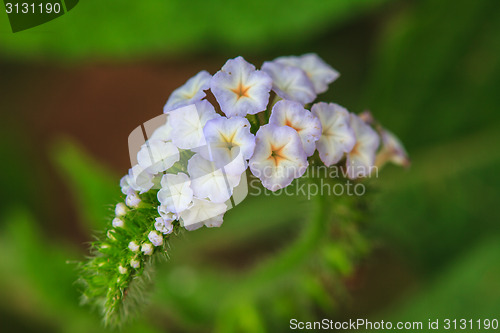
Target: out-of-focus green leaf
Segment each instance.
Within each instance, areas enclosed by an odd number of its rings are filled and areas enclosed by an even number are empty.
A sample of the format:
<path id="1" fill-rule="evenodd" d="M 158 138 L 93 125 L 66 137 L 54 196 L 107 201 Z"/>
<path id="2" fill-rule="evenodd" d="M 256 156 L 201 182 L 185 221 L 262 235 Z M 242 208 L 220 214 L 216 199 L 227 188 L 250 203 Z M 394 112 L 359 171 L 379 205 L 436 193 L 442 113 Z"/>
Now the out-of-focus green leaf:
<path id="1" fill-rule="evenodd" d="M 174 54 L 184 54 L 188 52 L 209 50 L 222 50 L 226 52 L 243 51 L 255 53 L 279 44 L 296 43 L 303 41 L 322 30 L 379 4 L 386 0 L 348 0 L 318 1 L 313 4 L 298 0 L 291 0 L 286 2 L 263 0 L 229 2 L 221 0 L 206 1 L 200 0 L 184 1 L 180 0 L 126 1 L 115 2 L 111 1 L 87 0 L 81 2 L 71 11 L 55 20 L 29 30 L 12 34 L 7 19 L 7 15 L 0 15 L 0 42 L 3 55 L 18 58 L 49 57 L 100 57 L 104 56 L 122 57 L 139 56 L 163 53 Z"/>
<path id="2" fill-rule="evenodd" d="M 500 144 L 499 118 L 500 100 L 498 91 L 500 84 L 500 2 L 484 0 L 472 1 L 463 0 L 455 1 L 450 0 L 438 1 L 427 0 L 408 3 L 387 22 L 366 90 L 367 101 L 376 117 L 387 127 L 398 133 L 409 149 L 413 164 L 409 171 L 401 171 L 391 167 L 381 173 L 381 195 L 377 197 L 372 230 L 393 247 L 406 250 L 413 263 L 424 266 L 425 273 L 436 272 L 448 260 L 458 256 L 471 244 L 487 234 L 500 230 L 497 222 L 500 218 L 497 210 L 492 209 L 500 199 L 499 191 L 500 179 L 497 171 L 500 164 L 499 150 L 495 148 Z"/>

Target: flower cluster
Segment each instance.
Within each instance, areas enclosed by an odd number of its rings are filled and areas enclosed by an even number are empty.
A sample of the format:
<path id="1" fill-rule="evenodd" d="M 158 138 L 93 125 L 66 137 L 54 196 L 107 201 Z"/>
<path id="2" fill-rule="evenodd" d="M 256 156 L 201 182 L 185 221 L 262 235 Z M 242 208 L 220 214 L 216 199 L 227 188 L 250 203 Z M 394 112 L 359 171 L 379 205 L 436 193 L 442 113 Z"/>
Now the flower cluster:
<path id="1" fill-rule="evenodd" d="M 109 256 L 106 251 L 107 243 L 119 241 L 123 249 L 115 263 L 115 274 L 124 281 L 131 278 L 134 272 L 140 274 L 145 261 L 159 248 L 164 248 L 166 239 L 177 229 L 193 230 L 203 226 L 212 227 L 221 226 L 225 212 L 232 207 L 239 188 L 245 186 L 247 169 L 269 190 L 276 191 L 288 186 L 303 175 L 312 159 L 318 158 L 327 166 L 341 164 L 350 179 L 368 177 L 375 166 L 390 161 L 403 165 L 408 164 L 407 154 L 398 139 L 392 134 L 378 125 L 373 128 L 373 117 L 368 113 L 357 115 L 334 103 L 314 102 L 318 94 L 325 92 L 330 84 L 339 77 L 339 73 L 313 53 L 300 56 L 281 57 L 264 63 L 261 71 L 241 57 L 228 60 L 220 70 L 212 76 L 207 71 L 201 71 L 172 93 L 164 108 L 166 122 L 156 129 L 137 153 L 137 162 L 121 180 L 120 184 L 125 200 L 117 205 L 106 244 L 101 244 L 97 252 Z M 119 283 L 118 292 L 108 297 L 121 299 L 125 285 Z M 129 254 L 123 261 L 123 250 Z"/>
<path id="2" fill-rule="evenodd" d="M 207 71 L 201 71 L 172 93 L 163 110 L 167 115 L 167 122 L 155 131 L 151 137 L 142 147 L 137 156 L 138 162 L 122 180 L 122 190 L 133 207 L 137 204 L 137 193 L 145 193 L 159 183 L 157 231 L 172 229 L 168 226 L 176 219 L 183 226 L 191 230 L 201 226 L 220 226 L 229 201 L 247 168 L 262 181 L 262 185 L 272 191 L 286 187 L 295 179 L 303 175 L 308 165 L 308 159 L 317 151 L 322 162 L 328 167 L 345 159 L 347 175 L 352 179 L 368 176 L 375 165 L 376 157 L 380 142 L 380 135 L 366 121 L 337 104 L 320 102 L 307 107 L 318 95 L 328 90 L 328 85 L 338 78 L 339 73 L 314 54 L 308 54 L 301 56 L 281 57 L 269 62 L 265 62 L 260 71 L 241 57 L 228 60 L 221 70 L 211 76 Z M 408 160 L 400 143 L 392 152 L 392 160 L 403 164 Z M 398 142 L 386 131 L 382 131 L 384 147 Z M 271 115 L 267 119 L 254 116 L 267 109 Z M 208 93 L 212 93 L 218 103 L 210 103 L 206 98 Z M 250 121 L 256 121 L 258 126 L 256 132 L 252 134 Z"/>

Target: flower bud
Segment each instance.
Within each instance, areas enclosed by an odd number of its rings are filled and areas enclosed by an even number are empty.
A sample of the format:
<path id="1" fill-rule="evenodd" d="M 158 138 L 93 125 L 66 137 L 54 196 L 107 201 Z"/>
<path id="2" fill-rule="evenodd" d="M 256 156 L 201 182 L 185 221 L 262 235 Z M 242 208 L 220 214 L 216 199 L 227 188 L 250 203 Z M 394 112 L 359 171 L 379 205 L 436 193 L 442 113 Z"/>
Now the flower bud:
<path id="1" fill-rule="evenodd" d="M 118 217 L 125 216 L 128 210 L 128 209 L 124 203 L 121 202 L 117 204 L 115 208 L 115 215 Z"/>

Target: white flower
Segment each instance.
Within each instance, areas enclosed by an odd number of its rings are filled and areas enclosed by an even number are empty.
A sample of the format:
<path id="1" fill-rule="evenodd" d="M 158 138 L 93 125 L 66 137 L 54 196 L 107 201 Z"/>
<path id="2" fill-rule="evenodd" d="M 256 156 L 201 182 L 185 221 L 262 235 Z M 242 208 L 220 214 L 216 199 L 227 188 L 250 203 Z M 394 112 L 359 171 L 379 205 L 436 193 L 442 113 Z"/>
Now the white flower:
<path id="1" fill-rule="evenodd" d="M 173 91 L 168 100 L 164 108 L 164 114 L 170 111 L 187 105 L 192 104 L 201 100 L 206 96 L 204 90 L 208 90 L 210 86 L 210 81 L 212 77 L 207 71 L 202 71 L 191 78 L 182 86 Z"/>
<path id="2" fill-rule="evenodd" d="M 115 217 L 112 222 L 113 227 L 117 228 L 121 228 L 125 225 L 124 224 L 123 220 L 117 217 Z"/>
<path id="3" fill-rule="evenodd" d="M 175 213 L 179 213 L 188 208 L 193 198 L 193 191 L 190 186 L 191 182 L 188 176 L 183 173 L 178 173 L 177 175 L 171 174 L 166 174 L 162 176 L 161 183 L 162 188 L 159 191 L 157 195 L 159 201 L 163 205 L 171 212 Z"/>
<path id="4" fill-rule="evenodd" d="M 410 164 L 410 160 L 406 151 L 403 145 L 399 139 L 391 132 L 385 129 L 381 128 L 379 130 L 382 140 L 382 147 L 380 151 L 376 156 L 375 165 L 380 166 L 384 165 L 387 162 L 391 162 L 397 165 L 408 167 Z"/>
<path id="5" fill-rule="evenodd" d="M 153 180 L 153 176 L 148 171 L 144 169 L 138 164 L 129 169 L 129 174 L 127 178 L 126 178 L 129 184 L 128 188 L 123 186 L 122 189 L 127 188 L 127 191 L 123 194 L 127 194 L 133 191 L 137 191 L 141 193 L 141 194 L 146 192 L 154 186 Z"/>
<path id="6" fill-rule="evenodd" d="M 137 155 L 138 164 L 139 164 L 141 168 L 151 174 L 156 174 L 164 171 L 170 168 L 173 164 L 179 160 L 179 151 L 175 145 L 170 142 L 166 142 L 158 140 L 148 140 L 141 148 Z"/>
<path id="7" fill-rule="evenodd" d="M 179 149 L 191 149 L 205 145 L 206 143 L 203 133 L 203 128 L 208 120 L 220 117 L 215 111 L 214 107 L 208 101 L 204 100 L 195 104 L 187 106 L 171 111 L 169 115 L 169 124 L 172 129 L 172 141 Z"/>
<path id="8" fill-rule="evenodd" d="M 155 129 L 149 138 L 149 140 L 157 140 L 165 142 L 171 141 L 172 139 L 172 129 L 169 123 L 168 122 L 168 114 L 163 116 L 167 116 L 165 124 L 162 125 Z"/>
<path id="9" fill-rule="evenodd" d="M 269 121 L 270 124 L 274 124 L 280 126 L 288 126 L 296 130 L 300 136 L 306 156 L 311 156 L 315 150 L 315 142 L 321 137 L 321 125 L 320 120 L 309 111 L 303 108 L 301 104 L 293 101 L 281 100 L 274 105 Z"/>
<path id="10" fill-rule="evenodd" d="M 272 85 L 272 81 L 268 74 L 258 70 L 256 70 L 255 66 L 247 62 L 241 56 L 227 61 L 220 71 L 215 74 L 212 79 L 210 84 L 211 90 L 225 115 L 229 117 L 236 116 L 240 116 L 244 117 L 248 114 L 255 114 L 266 109 L 269 99 L 270 92 Z"/>
<path id="11" fill-rule="evenodd" d="M 159 246 L 163 244 L 163 237 L 159 233 L 155 231 L 151 231 L 148 235 L 148 238 L 154 246 Z"/>
<path id="12" fill-rule="evenodd" d="M 152 244 L 150 243 L 143 243 L 141 247 L 141 251 L 146 255 L 152 255 L 154 249 Z"/>
<path id="13" fill-rule="evenodd" d="M 120 274 L 127 274 L 128 271 L 127 268 L 123 267 L 124 266 L 119 265 L 118 269 Z"/>
<path id="14" fill-rule="evenodd" d="M 131 208 L 138 208 L 138 207 L 141 202 L 141 200 L 137 193 L 136 193 L 132 191 L 128 193 L 125 200 L 126 205 Z"/>
<path id="15" fill-rule="evenodd" d="M 193 200 L 193 206 L 180 214 L 181 220 L 181 224 L 188 230 L 194 230 L 200 227 L 204 224 L 209 227 L 219 227 L 222 223 L 222 218 L 227 209 L 226 203 L 215 203 L 208 200 L 195 198 Z"/>
<path id="16" fill-rule="evenodd" d="M 299 134 L 293 129 L 287 126 L 278 126 L 271 124 L 261 126 L 256 135 L 256 146 L 254 154 L 249 163 L 250 168 L 253 174 L 261 180 L 264 187 L 272 191 L 276 191 L 289 185 L 293 179 L 301 177 L 304 173 L 308 165 L 306 153 L 305 154 Z"/>
<path id="17" fill-rule="evenodd" d="M 160 232 L 164 234 L 168 234 L 172 233 L 173 229 L 173 225 L 171 220 L 167 220 L 161 217 L 157 217 L 155 220 L 155 229 Z"/>
<path id="18" fill-rule="evenodd" d="M 158 205 L 158 212 L 161 217 L 165 220 L 171 222 L 178 219 L 178 218 L 177 214 L 174 213 L 167 209 L 168 208 L 164 205 L 160 205 L 159 207 Z"/>
<path id="19" fill-rule="evenodd" d="M 193 190 L 195 196 L 199 198 L 207 198 L 214 202 L 220 203 L 224 202 L 230 198 L 233 192 L 233 188 L 239 184 L 241 176 L 245 169 L 243 161 L 238 159 L 230 163 L 227 167 L 219 168 L 212 162 L 202 157 L 201 154 L 195 154 L 188 162 L 188 172 L 191 178 L 191 187 Z"/>
<path id="20" fill-rule="evenodd" d="M 349 113 L 345 108 L 333 103 L 330 104 L 321 102 L 313 105 L 311 109 L 312 113 L 320 120 L 322 127 L 322 133 L 320 139 L 316 143 L 316 147 L 319 153 L 320 158 L 327 167 L 338 162 L 343 157 L 344 153 L 350 152 L 356 143 L 355 133 L 350 126 L 350 117 Z"/>
<path id="21" fill-rule="evenodd" d="M 124 203 L 120 202 L 119 204 L 118 202 L 115 208 L 115 215 L 119 217 L 126 215 L 128 211 L 128 209 Z"/>
<path id="22" fill-rule="evenodd" d="M 296 56 L 280 57 L 274 60 L 275 62 L 300 68 L 305 72 L 313 84 L 316 94 L 322 93 L 328 90 L 328 85 L 334 81 L 339 77 L 339 73 L 334 69 L 323 61 L 317 54 L 312 53 L 308 54 L 305 54 L 301 56 Z"/>
<path id="23" fill-rule="evenodd" d="M 229 118 L 222 117 L 208 121 L 203 130 L 207 143 L 206 149 L 200 149 L 199 152 L 204 158 L 213 161 L 218 166 L 223 166 L 228 164 L 237 158 L 242 158 L 247 160 L 252 156 L 255 146 L 255 137 L 250 131 L 250 124 L 246 118 L 236 117 Z"/>
<path id="24" fill-rule="evenodd" d="M 128 248 L 133 252 L 135 252 L 139 251 L 140 246 L 136 243 L 136 242 L 132 241 L 128 244 Z"/>
<path id="25" fill-rule="evenodd" d="M 375 122 L 375 120 L 372 114 L 369 110 L 365 110 L 358 115 L 360 119 L 362 119 L 366 124 L 371 125 Z"/>
<path id="26" fill-rule="evenodd" d="M 134 258 L 130 260 L 130 266 L 135 269 L 139 268 L 140 266 L 140 261 Z"/>
<path id="27" fill-rule="evenodd" d="M 356 142 L 352 150 L 347 155 L 346 165 L 348 177 L 352 179 L 369 176 L 375 167 L 374 165 L 375 161 L 375 154 L 379 145 L 380 140 L 378 134 L 368 125 L 364 121 L 354 114 L 350 114 L 350 125 L 354 132 L 356 137 Z"/>
<path id="28" fill-rule="evenodd" d="M 304 71 L 300 68 L 275 62 L 264 62 L 262 69 L 272 77 L 273 83 L 273 90 L 281 98 L 298 102 L 303 105 L 312 102 L 316 97 L 316 95 L 313 84 Z"/>

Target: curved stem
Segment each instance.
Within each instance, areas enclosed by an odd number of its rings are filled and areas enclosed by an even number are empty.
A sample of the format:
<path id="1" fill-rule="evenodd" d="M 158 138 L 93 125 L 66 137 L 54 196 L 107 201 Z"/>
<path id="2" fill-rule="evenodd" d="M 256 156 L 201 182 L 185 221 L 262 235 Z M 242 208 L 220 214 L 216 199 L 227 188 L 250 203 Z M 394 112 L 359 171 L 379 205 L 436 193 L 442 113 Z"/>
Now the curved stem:
<path id="1" fill-rule="evenodd" d="M 312 214 L 304 230 L 296 240 L 287 248 L 261 266 L 256 268 L 250 276 L 241 281 L 241 287 L 240 291 L 243 293 L 252 291 L 257 286 L 269 283 L 277 278 L 285 275 L 298 267 L 300 263 L 305 262 L 312 250 L 318 246 L 325 232 L 325 228 L 328 217 L 329 206 L 327 204 L 327 199 L 323 196 L 315 196 L 312 200 L 313 205 L 312 210 Z"/>

